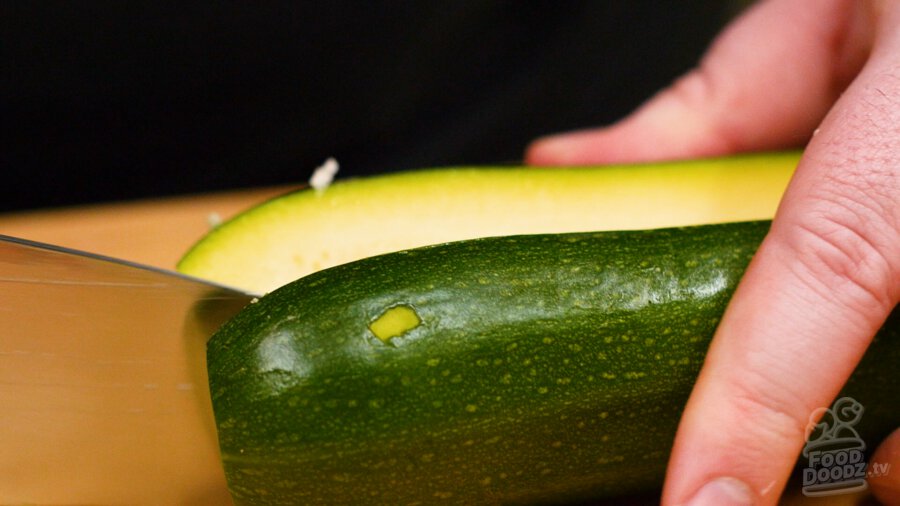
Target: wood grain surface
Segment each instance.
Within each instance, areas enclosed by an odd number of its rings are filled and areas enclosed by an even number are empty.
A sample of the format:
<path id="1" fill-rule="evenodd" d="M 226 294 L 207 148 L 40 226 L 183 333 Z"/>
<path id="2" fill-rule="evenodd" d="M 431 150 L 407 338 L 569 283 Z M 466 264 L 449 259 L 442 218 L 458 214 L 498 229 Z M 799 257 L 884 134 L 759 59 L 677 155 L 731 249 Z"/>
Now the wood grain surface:
<path id="1" fill-rule="evenodd" d="M 8 235 L 96 253 L 167 269 L 173 269 L 180 256 L 210 228 L 212 221 L 228 219 L 243 209 L 299 187 L 286 186 L 261 188 L 237 191 L 152 200 L 100 204 L 77 207 L 39 210 L 0 215 L 0 234 Z"/>

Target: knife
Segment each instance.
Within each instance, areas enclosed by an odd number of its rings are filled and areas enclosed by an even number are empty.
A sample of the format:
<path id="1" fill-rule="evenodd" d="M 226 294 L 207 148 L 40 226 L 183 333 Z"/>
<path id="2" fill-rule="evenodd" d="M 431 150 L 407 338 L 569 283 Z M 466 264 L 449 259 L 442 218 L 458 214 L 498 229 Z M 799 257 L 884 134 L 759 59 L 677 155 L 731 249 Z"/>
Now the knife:
<path id="1" fill-rule="evenodd" d="M 219 457 L 205 364 L 205 342 L 218 326 L 252 300 L 252 295 L 169 271 L 56 246 L 0 235 L 0 504 L 129 504 L 214 505 L 231 503 Z"/>

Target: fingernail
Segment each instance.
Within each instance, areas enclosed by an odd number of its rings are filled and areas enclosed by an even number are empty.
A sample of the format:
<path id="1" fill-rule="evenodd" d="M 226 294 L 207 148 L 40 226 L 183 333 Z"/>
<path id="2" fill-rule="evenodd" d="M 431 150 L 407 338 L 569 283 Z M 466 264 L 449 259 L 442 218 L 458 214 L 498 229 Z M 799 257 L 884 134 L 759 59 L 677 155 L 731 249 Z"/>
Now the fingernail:
<path id="1" fill-rule="evenodd" d="M 705 506 L 709 505 L 726 506 L 751 506 L 753 503 L 753 495 L 751 489 L 744 483 L 737 479 L 729 477 L 720 477 L 709 482 L 699 489 L 697 493 L 686 503 L 686 506 Z"/>

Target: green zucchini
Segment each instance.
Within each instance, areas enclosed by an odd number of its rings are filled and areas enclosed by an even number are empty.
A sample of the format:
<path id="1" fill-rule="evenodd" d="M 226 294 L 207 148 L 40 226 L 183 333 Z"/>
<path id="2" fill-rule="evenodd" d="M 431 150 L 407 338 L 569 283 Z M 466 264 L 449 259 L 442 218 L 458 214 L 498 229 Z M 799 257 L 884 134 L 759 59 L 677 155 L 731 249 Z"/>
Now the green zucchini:
<path id="1" fill-rule="evenodd" d="M 639 231 L 510 236 L 461 241 L 372 257 L 310 274 L 261 298 L 223 326 L 208 343 L 209 379 L 221 451 L 230 490 L 238 504 L 267 505 L 326 504 L 505 504 L 579 501 L 659 488 L 681 411 L 697 375 L 714 329 L 741 275 L 768 228 L 769 222 L 740 223 Z M 845 391 L 867 408 L 858 431 L 873 445 L 900 421 L 896 400 L 900 391 L 893 372 L 900 358 L 900 318 L 893 314 Z"/>

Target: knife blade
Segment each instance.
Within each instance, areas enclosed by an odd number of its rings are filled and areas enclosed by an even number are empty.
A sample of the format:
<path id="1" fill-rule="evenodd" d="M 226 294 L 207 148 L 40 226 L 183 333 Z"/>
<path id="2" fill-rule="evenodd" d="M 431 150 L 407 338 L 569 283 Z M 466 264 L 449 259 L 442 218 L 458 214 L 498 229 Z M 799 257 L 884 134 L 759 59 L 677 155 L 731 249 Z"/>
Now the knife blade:
<path id="1" fill-rule="evenodd" d="M 205 366 L 205 342 L 218 325 L 252 300 L 251 294 L 197 280 L 177 273 L 74 250 L 0 235 L 0 504 L 230 504 L 218 452 Z"/>

